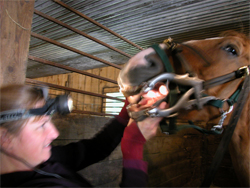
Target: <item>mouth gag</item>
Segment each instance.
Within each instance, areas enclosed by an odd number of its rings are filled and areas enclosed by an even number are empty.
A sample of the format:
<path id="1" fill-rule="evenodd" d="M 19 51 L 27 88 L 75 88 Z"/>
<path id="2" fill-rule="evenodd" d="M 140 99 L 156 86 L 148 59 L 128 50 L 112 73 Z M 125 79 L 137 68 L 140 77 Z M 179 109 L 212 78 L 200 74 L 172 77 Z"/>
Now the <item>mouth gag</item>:
<path id="1" fill-rule="evenodd" d="M 203 89 L 203 85 L 204 81 L 196 77 L 190 77 L 189 74 L 179 75 L 172 73 L 164 73 L 160 75 L 159 75 L 145 83 L 143 87 L 142 88 L 140 93 L 146 93 L 154 89 L 155 85 L 160 82 L 166 83 L 166 87 L 170 81 L 171 82 L 172 82 L 182 86 L 185 86 L 192 87 L 186 91 L 180 98 L 176 103 L 176 104 L 169 108 L 165 109 L 160 109 L 159 110 L 158 105 L 165 99 L 158 101 L 150 107 L 137 112 L 133 111 L 131 111 L 131 106 L 128 106 L 128 110 L 130 117 L 136 120 L 137 121 L 141 121 L 148 117 L 173 117 L 178 115 L 178 111 L 181 109 L 189 109 L 194 106 L 197 106 L 198 109 L 201 109 L 208 101 L 217 99 L 213 96 L 207 96 L 203 97 L 202 95 Z M 190 99 L 191 95 L 195 95 L 195 99 Z"/>

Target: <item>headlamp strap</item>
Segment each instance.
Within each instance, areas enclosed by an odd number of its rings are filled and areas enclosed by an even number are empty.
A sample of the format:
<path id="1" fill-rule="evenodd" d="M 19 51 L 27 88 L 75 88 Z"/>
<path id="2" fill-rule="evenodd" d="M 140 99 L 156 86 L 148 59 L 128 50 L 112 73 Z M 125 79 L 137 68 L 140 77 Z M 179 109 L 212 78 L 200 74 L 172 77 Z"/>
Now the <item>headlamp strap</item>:
<path id="1" fill-rule="evenodd" d="M 55 105 L 57 98 L 51 98 L 53 99 L 49 99 L 45 102 L 47 103 L 41 108 L 31 109 L 29 111 L 30 114 L 35 115 L 51 115 L 55 113 L 56 111 L 56 107 Z"/>
<path id="2" fill-rule="evenodd" d="M 5 111 L 0 113 L 0 124 L 3 123 L 16 120 L 22 119 L 24 114 L 25 114 L 25 109 L 19 109 L 17 110 L 11 110 Z"/>
<path id="3" fill-rule="evenodd" d="M 55 100 L 56 99 L 48 99 L 46 103 L 42 108 L 30 109 L 29 110 L 25 109 L 20 109 L 4 111 L 0 113 L 0 124 L 3 123 L 7 122 L 12 121 L 29 118 L 30 117 L 38 115 L 49 115 L 53 114 L 56 110 L 53 104 Z"/>

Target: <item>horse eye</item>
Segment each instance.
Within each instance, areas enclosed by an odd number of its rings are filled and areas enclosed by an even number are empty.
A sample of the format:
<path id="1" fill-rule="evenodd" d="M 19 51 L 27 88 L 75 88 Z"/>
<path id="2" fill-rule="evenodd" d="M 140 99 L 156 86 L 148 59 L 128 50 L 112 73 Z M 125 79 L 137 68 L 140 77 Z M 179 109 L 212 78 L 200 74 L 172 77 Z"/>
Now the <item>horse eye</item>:
<path id="1" fill-rule="evenodd" d="M 229 45 L 225 47 L 224 50 L 230 53 L 235 56 L 238 56 L 237 52 L 235 48 Z"/>

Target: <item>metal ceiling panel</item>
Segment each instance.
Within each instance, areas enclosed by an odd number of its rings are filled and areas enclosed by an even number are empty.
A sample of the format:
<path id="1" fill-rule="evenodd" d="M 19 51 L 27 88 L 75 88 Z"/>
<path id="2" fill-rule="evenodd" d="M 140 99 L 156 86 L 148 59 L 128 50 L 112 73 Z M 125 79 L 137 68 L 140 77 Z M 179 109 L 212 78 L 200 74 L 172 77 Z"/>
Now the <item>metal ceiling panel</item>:
<path id="1" fill-rule="evenodd" d="M 249 0 L 60 0 L 64 3 L 91 18 L 122 36 L 144 48 L 146 48 L 154 43 L 159 43 L 169 36 L 180 42 L 188 40 L 214 37 L 223 31 L 231 29 L 244 32 L 249 35 L 250 4 Z M 42 17 L 34 13 L 32 27 L 32 32 L 39 34 L 74 48 L 90 54 L 115 64 L 124 64 L 129 58 L 76 33 Z M 140 50 L 83 18 L 51 0 L 35 0 L 35 9 L 67 24 L 131 55 L 137 54 Z M 35 56 L 66 65 L 83 70 L 99 67 L 107 65 L 41 40 L 31 36 L 30 47 L 30 55 Z M 67 71 L 65 71 L 28 60 L 27 77 L 31 78 L 63 73 Z"/>

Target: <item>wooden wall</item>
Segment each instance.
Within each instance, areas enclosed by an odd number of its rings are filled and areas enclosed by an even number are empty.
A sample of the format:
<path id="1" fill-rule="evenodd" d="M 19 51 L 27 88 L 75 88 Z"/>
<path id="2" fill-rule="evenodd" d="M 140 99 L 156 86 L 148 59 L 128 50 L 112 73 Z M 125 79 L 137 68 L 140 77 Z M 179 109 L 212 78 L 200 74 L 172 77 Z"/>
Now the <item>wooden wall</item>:
<path id="1" fill-rule="evenodd" d="M 217 148 L 222 136 L 220 135 L 206 135 L 201 133 L 196 130 L 190 128 L 179 131 L 177 134 L 167 135 L 159 131 L 157 136 L 148 141 L 144 149 L 144 158 L 148 163 L 149 187 L 199 187 L 201 184 L 207 171 L 210 166 Z M 218 170 L 211 186 L 214 187 L 239 187 L 239 183 L 236 177 L 228 150 L 227 151 Z"/>
<path id="2" fill-rule="evenodd" d="M 106 92 L 118 92 L 119 90 L 118 85 L 113 83 L 101 80 L 80 74 L 76 73 L 69 73 L 67 74 L 63 74 L 50 76 L 46 77 L 36 78 L 36 80 L 40 81 L 68 87 L 81 90 L 100 94 L 104 94 Z M 102 98 L 83 94 L 72 92 L 69 94 L 73 97 L 74 103 L 74 110 L 80 110 L 96 112 L 101 112 Z M 87 72 L 107 78 L 111 79 L 116 81 L 120 70 L 112 67 L 105 67 L 101 68 L 98 68 L 85 71 Z M 60 90 L 50 89 L 49 93 L 52 95 L 56 95 L 61 94 L 66 92 Z"/>

